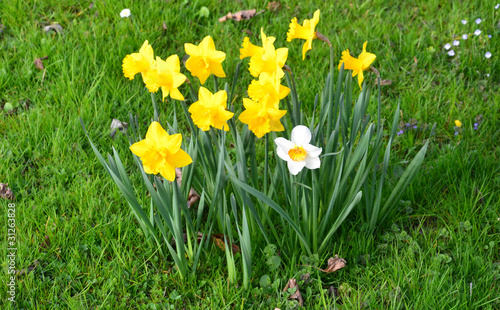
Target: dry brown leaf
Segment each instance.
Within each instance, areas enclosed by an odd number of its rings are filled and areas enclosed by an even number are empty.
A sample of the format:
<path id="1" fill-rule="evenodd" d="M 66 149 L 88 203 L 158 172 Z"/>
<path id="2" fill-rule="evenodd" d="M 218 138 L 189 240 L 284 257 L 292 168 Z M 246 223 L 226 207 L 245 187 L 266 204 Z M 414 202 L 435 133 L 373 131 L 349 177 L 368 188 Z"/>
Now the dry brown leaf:
<path id="1" fill-rule="evenodd" d="M 230 12 L 226 15 L 220 18 L 219 17 L 219 22 L 224 22 L 229 19 L 236 20 L 234 21 L 248 20 L 255 16 L 264 12 L 266 10 L 262 10 L 258 12 L 257 13 L 256 9 L 252 9 L 250 10 L 244 10 L 234 13 L 234 14 Z"/>
<path id="2" fill-rule="evenodd" d="M 40 242 L 40 247 L 46 249 L 48 249 L 50 246 L 50 241 L 49 236 L 46 235 L 44 240 L 41 244 Z"/>
<path id="3" fill-rule="evenodd" d="M 280 2 L 276 1 L 272 1 L 268 3 L 267 8 L 269 10 L 274 13 L 275 13 L 281 9 L 282 9 L 282 4 Z"/>
<path id="4" fill-rule="evenodd" d="M 212 234 L 211 237 L 211 241 L 215 243 L 216 246 L 225 251 L 225 244 L 223 240 L 221 239 L 228 239 L 222 234 Z M 236 253 L 240 253 L 241 251 L 238 245 L 232 244 L 231 243 L 231 247 L 233 254 Z M 199 237 L 201 241 L 201 239 L 199 236 L 198 239 Z"/>
<path id="5" fill-rule="evenodd" d="M 35 59 L 34 63 L 37 69 L 42 70 L 44 70 L 43 61 L 44 60 L 48 58 L 48 56 L 46 56 L 39 58 Z"/>
<path id="6" fill-rule="evenodd" d="M 16 199 L 12 191 L 8 186 L 8 183 L 2 184 L 4 183 L 0 183 L 0 198 L 12 200 Z"/>
<path id="7" fill-rule="evenodd" d="M 54 31 L 59 34 L 62 33 L 63 29 L 61 25 L 57 24 L 52 24 L 54 25 L 45 26 L 43 29 L 45 33 L 49 33 L 50 31 Z"/>
<path id="8" fill-rule="evenodd" d="M 301 306 L 303 306 L 304 300 L 300 292 L 297 282 L 294 278 L 291 278 L 283 290 L 283 292 L 285 292 L 289 289 L 292 288 L 296 288 L 296 292 L 291 295 L 290 295 L 289 299 L 297 299 Z"/>
<path id="9" fill-rule="evenodd" d="M 386 79 L 382 80 L 380 82 L 381 87 L 382 86 L 390 86 L 392 84 L 392 80 Z M 374 83 L 374 85 L 378 85 L 378 78 Z"/>
<path id="10" fill-rule="evenodd" d="M 331 273 L 343 268 L 346 266 L 346 261 L 342 258 L 338 257 L 336 254 L 334 259 L 333 257 L 328 260 L 328 265 L 326 269 L 319 269 L 322 271 L 326 273 Z"/>
<path id="11" fill-rule="evenodd" d="M 192 186 L 190 190 L 188 195 L 187 204 L 188 208 L 194 204 L 198 201 L 200 197 L 198 193 L 195 191 L 193 187 Z M 182 170 L 179 168 L 175 168 L 176 178 L 177 176 L 177 182 L 179 187 L 181 186 L 182 178 Z"/>

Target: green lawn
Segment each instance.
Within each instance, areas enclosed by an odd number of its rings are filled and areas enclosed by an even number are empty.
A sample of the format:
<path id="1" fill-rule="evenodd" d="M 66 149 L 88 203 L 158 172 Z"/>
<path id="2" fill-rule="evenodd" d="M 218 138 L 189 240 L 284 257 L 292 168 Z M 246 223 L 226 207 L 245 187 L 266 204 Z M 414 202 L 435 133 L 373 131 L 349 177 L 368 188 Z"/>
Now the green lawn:
<path id="1" fill-rule="evenodd" d="M 16 304 L 7 301 L 7 286 L 1 285 L 1 309 L 150 309 L 179 308 L 226 309 L 293 308 L 299 305 L 281 292 L 290 278 L 297 278 L 306 308 L 371 309 L 500 309 L 500 40 L 500 12 L 494 1 L 448 1 L 428 0 L 418 4 L 408 1 L 341 1 L 335 4 L 283 1 L 276 11 L 267 10 L 267 2 L 227 1 L 110 1 L 0 1 L 0 183 L 8 183 L 16 197 L 14 201 L 0 199 L 3 219 L 0 282 L 8 283 L 7 205 L 15 202 L 17 250 Z M 400 100 L 403 132 L 395 142 L 392 175 L 397 176 L 424 143 L 434 122 L 438 126 L 420 173 L 403 196 L 398 216 L 369 236 L 364 234 L 355 211 L 336 234 L 326 257 L 300 257 L 300 264 L 326 266 L 327 259 L 336 254 L 346 259 L 347 267 L 329 275 L 299 264 L 299 259 L 284 261 L 279 269 L 270 273 L 261 252 L 266 244 L 253 244 L 253 277 L 251 289 L 228 285 L 225 253 L 215 246 L 207 247 L 195 279 L 181 282 L 170 258 L 162 258 L 154 247 L 148 244 L 120 193 L 95 156 L 81 128 L 79 118 L 83 120 L 94 143 L 105 154 L 114 146 L 127 166 L 134 164 L 125 135 L 119 134 L 112 141 L 109 127 L 113 118 L 128 121 L 129 112 L 137 116 L 144 132 L 153 114 L 150 96 L 139 77 L 131 81 L 123 77 L 121 66 L 124 56 L 137 51 L 147 38 L 162 59 L 175 53 L 184 58 L 184 42 L 197 44 L 207 35 L 213 36 L 217 49 L 228 54 L 223 66 L 231 82 L 243 38 L 249 35 L 253 43 L 259 42 L 260 29 L 276 37 L 276 47 L 289 47 L 288 64 L 296 74 L 300 98 L 306 111 L 312 111 L 316 93 L 320 92 L 329 68 L 327 46 L 316 39 L 303 62 L 300 41 L 285 42 L 290 18 L 309 19 L 318 7 L 322 13 L 317 29 L 333 42 L 336 62 L 346 48 L 356 57 L 368 40 L 368 51 L 378 55 L 373 65 L 392 85 L 382 86 L 382 117 L 390 119 Z M 253 8 L 266 11 L 247 21 L 220 23 L 217 19 L 229 12 Z M 234 105 L 239 112 L 250 78 L 245 60 Z M 466 33 L 469 38 L 452 47 L 456 55 L 449 56 L 443 46 Z M 169 118 L 173 110 L 168 102 L 159 105 L 163 117 Z M 62 32 L 44 32 L 43 27 L 56 23 L 62 25 Z M 258 280 L 266 273 L 274 285 L 262 288 Z M 43 71 L 36 68 L 34 60 L 46 56 Z M 131 18 L 120 18 L 120 10 L 130 8 Z M 330 286 L 339 290 L 337 299 L 327 293 Z M 202 6 L 209 9 L 208 18 L 199 12 Z M 456 118 L 463 123 L 459 130 L 454 127 Z M 258 144 L 259 156 L 263 156 L 263 145 Z M 182 85 L 181 92 L 188 94 L 188 86 Z M 299 280 L 308 272 L 310 280 Z M 368 110 L 375 115 L 376 104 Z"/>

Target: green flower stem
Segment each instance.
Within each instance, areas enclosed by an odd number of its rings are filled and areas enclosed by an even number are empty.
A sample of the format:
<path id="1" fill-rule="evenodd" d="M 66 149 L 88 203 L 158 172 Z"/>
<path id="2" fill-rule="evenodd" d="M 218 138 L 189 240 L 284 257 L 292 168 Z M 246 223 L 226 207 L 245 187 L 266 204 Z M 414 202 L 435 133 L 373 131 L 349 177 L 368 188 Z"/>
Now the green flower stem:
<path id="1" fill-rule="evenodd" d="M 213 76 L 214 86 L 214 90 L 213 94 L 214 93 L 218 92 L 219 88 L 218 84 L 218 80 L 216 76 L 214 74 Z"/>
<path id="2" fill-rule="evenodd" d="M 154 110 L 154 121 L 159 121 L 159 117 L 158 106 L 156 101 L 155 94 L 152 92 L 150 93 Z"/>
<path id="3" fill-rule="evenodd" d="M 334 113 L 334 104 L 333 100 L 334 96 L 334 86 L 335 88 L 334 79 L 334 53 L 333 48 L 334 47 L 330 46 L 330 76 L 329 95 L 328 97 L 329 103 L 328 105 L 329 109 L 328 111 L 329 115 L 327 119 L 327 132 L 328 136 L 331 133 L 333 120 L 335 116 Z"/>
<path id="4" fill-rule="evenodd" d="M 265 135 L 265 157 L 264 176 L 264 192 L 267 196 L 268 192 L 268 162 L 269 144 L 269 135 L 267 132 Z"/>
<path id="5" fill-rule="evenodd" d="M 311 171 L 312 177 L 312 201 L 313 199 L 312 208 L 312 229 L 311 233 L 313 237 L 313 252 L 317 254 L 318 246 L 318 225 L 319 219 L 318 219 L 319 197 L 318 188 L 319 186 L 317 180 L 317 171 L 313 170 Z"/>

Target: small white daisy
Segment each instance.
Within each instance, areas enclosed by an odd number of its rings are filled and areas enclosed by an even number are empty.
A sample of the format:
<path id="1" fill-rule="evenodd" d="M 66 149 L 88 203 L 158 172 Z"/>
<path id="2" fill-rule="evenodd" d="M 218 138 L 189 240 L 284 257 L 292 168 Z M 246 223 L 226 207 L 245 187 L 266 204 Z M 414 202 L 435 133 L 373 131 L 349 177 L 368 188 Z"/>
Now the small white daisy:
<path id="1" fill-rule="evenodd" d="M 457 46 L 461 43 L 457 40 L 455 40 L 451 43 L 455 46 Z"/>
<path id="2" fill-rule="evenodd" d="M 121 18 L 125 18 L 130 16 L 131 14 L 131 13 L 130 9 L 123 9 L 120 13 Z"/>
<path id="3" fill-rule="evenodd" d="M 467 34 L 463 34 L 462 37 L 463 40 L 467 40 L 468 36 Z"/>
<path id="4" fill-rule="evenodd" d="M 490 77 L 490 74 L 486 74 L 487 77 Z"/>
<path id="5" fill-rule="evenodd" d="M 467 19 L 466 21 L 465 19 L 461 21 L 463 23 L 461 24 L 465 24 L 463 25 L 467 24 Z"/>
<path id="6" fill-rule="evenodd" d="M 449 50 L 451 47 L 452 46 L 448 43 L 444 45 L 444 48 L 447 50 Z"/>
<path id="7" fill-rule="evenodd" d="M 478 36 L 481 34 L 481 30 L 477 29 L 474 33 L 477 37 Z"/>
<path id="8" fill-rule="evenodd" d="M 452 50 L 451 49 L 448 53 L 449 56 L 454 56 L 455 54 L 456 53 Z"/>
<path id="9" fill-rule="evenodd" d="M 495 9 L 498 9 L 500 6 L 500 4 L 497 4 L 495 7 Z"/>
<path id="10" fill-rule="evenodd" d="M 486 58 L 489 58 L 493 55 L 489 52 L 486 52 L 485 55 Z"/>
<path id="11" fill-rule="evenodd" d="M 475 24 L 480 24 L 482 20 L 479 18 L 477 18 L 475 22 L 477 23 Z"/>

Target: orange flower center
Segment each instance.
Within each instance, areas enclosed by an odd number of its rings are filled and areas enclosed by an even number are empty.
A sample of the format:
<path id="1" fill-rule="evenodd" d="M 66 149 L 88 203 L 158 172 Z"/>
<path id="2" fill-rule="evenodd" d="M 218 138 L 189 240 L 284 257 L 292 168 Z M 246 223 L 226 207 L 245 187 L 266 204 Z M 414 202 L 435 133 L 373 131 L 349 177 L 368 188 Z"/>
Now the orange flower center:
<path id="1" fill-rule="evenodd" d="M 288 152 L 289 157 L 294 161 L 299 162 L 304 160 L 307 154 L 303 147 L 297 147 L 290 149 Z"/>

